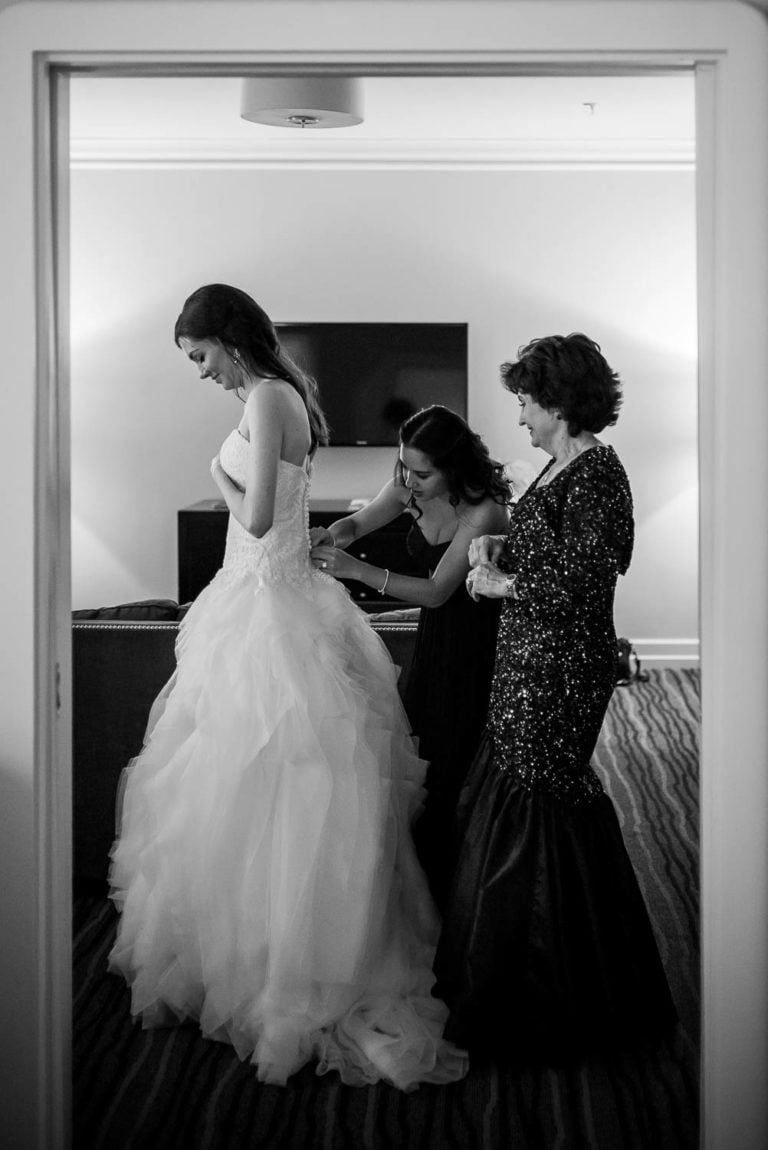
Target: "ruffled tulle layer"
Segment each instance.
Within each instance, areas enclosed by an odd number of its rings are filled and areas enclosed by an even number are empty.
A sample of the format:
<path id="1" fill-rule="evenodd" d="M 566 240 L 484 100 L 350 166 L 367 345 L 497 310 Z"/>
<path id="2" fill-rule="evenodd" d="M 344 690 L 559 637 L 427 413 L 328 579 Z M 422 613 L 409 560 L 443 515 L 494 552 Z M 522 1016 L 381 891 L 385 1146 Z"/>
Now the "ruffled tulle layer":
<path id="1" fill-rule="evenodd" d="M 438 924 L 410 841 L 409 824 L 421 801 L 424 765 L 414 750 L 396 688 L 396 671 L 383 644 L 343 589 L 327 578 L 313 577 L 305 587 L 255 586 L 253 579 L 222 571 L 192 606 L 179 630 L 177 672 L 153 705 L 144 749 L 123 775 L 119 834 L 110 875 L 113 899 L 122 913 L 110 966 L 132 985 L 132 1011 L 148 1027 L 192 1017 L 206 1036 L 231 1043 L 242 1059 L 252 1059 L 264 1081 L 281 1083 L 313 1057 L 320 1071 L 335 1070 L 351 1085 L 387 1080 L 402 1088 L 455 1080 L 466 1072 L 466 1056 L 441 1038 L 447 1008 L 430 994 Z"/>

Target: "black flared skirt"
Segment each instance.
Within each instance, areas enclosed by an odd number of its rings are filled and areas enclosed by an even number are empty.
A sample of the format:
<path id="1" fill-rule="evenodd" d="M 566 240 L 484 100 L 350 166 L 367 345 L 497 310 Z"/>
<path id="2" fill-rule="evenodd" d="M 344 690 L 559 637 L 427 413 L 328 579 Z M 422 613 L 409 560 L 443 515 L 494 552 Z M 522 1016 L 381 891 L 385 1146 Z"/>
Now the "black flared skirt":
<path id="1" fill-rule="evenodd" d="M 648 915 L 611 800 L 605 793 L 582 803 L 568 804 L 545 790 L 525 789 L 511 772 L 500 769 L 491 739 L 485 736 L 470 772 L 457 815 L 462 846 L 436 958 L 436 994 L 447 1001 L 451 1012 L 446 1036 L 474 1052 L 503 1053 L 514 1059 L 554 1061 L 598 1049 L 631 1046 L 644 1039 L 656 1039 L 675 1025 L 676 1013 Z"/>

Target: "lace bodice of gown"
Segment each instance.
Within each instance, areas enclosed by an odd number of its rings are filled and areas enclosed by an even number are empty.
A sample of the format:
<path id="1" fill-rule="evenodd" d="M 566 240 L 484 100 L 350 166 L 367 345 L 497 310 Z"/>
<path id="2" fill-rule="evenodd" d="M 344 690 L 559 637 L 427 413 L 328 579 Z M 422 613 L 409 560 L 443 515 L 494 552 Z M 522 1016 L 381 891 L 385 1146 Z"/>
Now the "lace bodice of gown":
<path id="1" fill-rule="evenodd" d="M 261 538 L 253 537 L 230 513 L 222 571 L 234 577 L 249 575 L 257 577 L 259 585 L 279 583 L 283 585 L 306 586 L 313 576 L 309 559 L 308 511 L 309 489 L 309 470 L 281 460 L 279 466 L 273 527 Z M 245 483 L 248 442 L 238 430 L 234 429 L 223 443 L 220 453 L 221 465 L 233 481 L 243 488 Z"/>

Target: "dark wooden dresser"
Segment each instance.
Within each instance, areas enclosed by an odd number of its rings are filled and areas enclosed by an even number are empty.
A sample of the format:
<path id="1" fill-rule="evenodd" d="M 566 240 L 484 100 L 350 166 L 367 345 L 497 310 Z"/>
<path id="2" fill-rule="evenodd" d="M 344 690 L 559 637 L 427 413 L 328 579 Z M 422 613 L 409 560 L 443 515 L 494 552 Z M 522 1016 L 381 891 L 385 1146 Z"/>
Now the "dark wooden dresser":
<path id="1" fill-rule="evenodd" d="M 221 501 L 211 499 L 200 501 L 178 511 L 178 603 L 186 603 L 194 599 L 214 576 L 223 559 L 228 518 L 227 506 Z M 367 562 L 403 574 L 413 573 L 413 565 L 405 545 L 405 537 L 412 521 L 409 515 L 404 514 L 383 528 L 350 545 L 348 552 Z M 383 597 L 369 587 L 355 581 L 344 581 L 354 599 L 366 610 L 381 611 L 407 606 L 403 601 Z M 310 505 L 310 526 L 327 526 L 350 513 L 348 500 L 311 500 Z"/>

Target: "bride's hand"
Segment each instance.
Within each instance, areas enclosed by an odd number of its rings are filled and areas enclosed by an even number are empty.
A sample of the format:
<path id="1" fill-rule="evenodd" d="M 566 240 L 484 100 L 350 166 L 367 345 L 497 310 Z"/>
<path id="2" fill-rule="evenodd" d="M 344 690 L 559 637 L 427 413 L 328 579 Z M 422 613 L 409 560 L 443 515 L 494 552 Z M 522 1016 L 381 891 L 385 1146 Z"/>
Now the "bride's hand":
<path id="1" fill-rule="evenodd" d="M 226 499 L 227 492 L 234 490 L 244 495 L 245 488 L 231 478 L 225 470 L 221 462 L 218 453 L 211 462 L 210 471 L 212 478 Z"/>
<path id="2" fill-rule="evenodd" d="M 222 465 L 219 454 L 218 454 L 211 460 L 210 471 L 212 478 L 222 495 L 226 498 L 227 486 L 234 486 L 228 476 Z"/>

